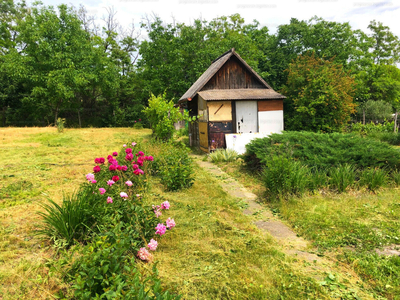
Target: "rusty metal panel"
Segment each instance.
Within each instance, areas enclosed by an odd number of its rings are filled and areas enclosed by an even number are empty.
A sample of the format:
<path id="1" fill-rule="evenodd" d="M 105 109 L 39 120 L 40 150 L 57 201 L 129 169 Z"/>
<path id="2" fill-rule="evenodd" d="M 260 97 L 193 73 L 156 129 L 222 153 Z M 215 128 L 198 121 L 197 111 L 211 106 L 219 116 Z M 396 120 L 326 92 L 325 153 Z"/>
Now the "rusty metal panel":
<path id="1" fill-rule="evenodd" d="M 231 101 L 215 101 L 211 102 L 207 102 L 209 121 L 232 121 L 232 105 Z"/>
<path id="2" fill-rule="evenodd" d="M 209 132 L 221 132 L 232 133 L 232 122 L 209 122 Z"/>
<path id="3" fill-rule="evenodd" d="M 199 135 L 200 145 L 200 149 L 205 152 L 209 152 L 208 137 L 208 122 L 200 122 L 198 123 L 199 127 Z"/>
<path id="4" fill-rule="evenodd" d="M 258 101 L 258 110 L 259 112 L 264 111 L 279 111 L 283 110 L 283 100 L 267 100 L 263 101 Z"/>
<path id="5" fill-rule="evenodd" d="M 210 132 L 209 135 L 210 146 L 210 150 L 215 150 L 221 148 L 226 148 L 225 137 L 225 133 L 219 132 Z"/>

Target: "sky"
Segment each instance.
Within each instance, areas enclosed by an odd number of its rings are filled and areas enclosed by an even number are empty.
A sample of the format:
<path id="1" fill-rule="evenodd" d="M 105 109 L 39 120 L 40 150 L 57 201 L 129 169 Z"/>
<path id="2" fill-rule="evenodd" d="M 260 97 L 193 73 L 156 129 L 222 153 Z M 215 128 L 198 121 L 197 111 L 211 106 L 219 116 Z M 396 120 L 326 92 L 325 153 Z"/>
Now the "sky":
<path id="1" fill-rule="evenodd" d="M 173 22 L 191 24 L 194 20 L 199 18 L 209 21 L 216 17 L 227 16 L 238 13 L 245 19 L 246 23 L 250 23 L 254 20 L 259 21 L 261 25 L 269 27 L 269 33 L 275 33 L 279 25 L 288 24 L 291 18 L 296 18 L 300 20 L 308 20 L 315 15 L 326 20 L 340 22 L 349 22 L 353 29 L 360 29 L 367 33 L 371 33 L 367 28 L 371 20 L 378 21 L 389 27 L 394 34 L 400 37 L 400 0 L 387 1 L 371 0 L 229 0 L 123 0 L 40 0 L 46 5 L 72 4 L 77 7 L 82 3 L 87 9 L 89 14 L 97 16 L 99 24 L 102 16 L 107 14 L 106 8 L 113 7 L 117 13 L 116 17 L 120 24 L 127 27 L 130 23 L 134 23 L 138 29 L 140 22 L 148 16 L 156 15 L 169 24 Z M 29 4 L 35 0 L 28 0 Z"/>

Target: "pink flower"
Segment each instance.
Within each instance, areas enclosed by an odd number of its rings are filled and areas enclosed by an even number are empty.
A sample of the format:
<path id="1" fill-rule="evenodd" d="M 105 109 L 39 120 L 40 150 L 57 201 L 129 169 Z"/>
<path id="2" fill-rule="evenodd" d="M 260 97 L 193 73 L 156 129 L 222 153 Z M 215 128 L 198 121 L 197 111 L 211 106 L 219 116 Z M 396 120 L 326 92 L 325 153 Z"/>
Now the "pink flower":
<path id="1" fill-rule="evenodd" d="M 166 230 L 166 226 L 164 224 L 160 223 L 155 227 L 156 231 L 155 234 L 159 234 L 161 237 L 164 233 L 165 235 Z"/>
<path id="2" fill-rule="evenodd" d="M 136 194 L 136 197 L 139 198 L 142 196 L 140 194 Z"/>
<path id="3" fill-rule="evenodd" d="M 90 182 L 94 184 L 98 182 L 96 180 L 92 180 L 92 181 Z"/>
<path id="4" fill-rule="evenodd" d="M 112 155 L 108 155 L 107 158 L 107 160 L 109 160 L 113 158 Z"/>
<path id="5" fill-rule="evenodd" d="M 141 151 L 140 151 L 135 155 L 138 156 L 142 156 L 140 157 L 144 156 L 144 153 Z"/>
<path id="6" fill-rule="evenodd" d="M 112 179 L 115 183 L 116 182 L 120 180 L 119 176 L 113 176 Z"/>
<path id="7" fill-rule="evenodd" d="M 103 195 L 106 191 L 104 188 L 99 188 L 100 194 Z"/>
<path id="8" fill-rule="evenodd" d="M 121 192 L 120 195 L 120 197 L 125 198 L 125 199 L 129 197 L 128 196 L 127 193 L 123 192 Z"/>
<path id="9" fill-rule="evenodd" d="M 154 160 L 153 156 L 148 156 L 148 159 L 146 160 L 150 161 L 154 161 Z"/>
<path id="10" fill-rule="evenodd" d="M 125 144 L 123 145 L 124 149 L 127 145 Z"/>
<path id="11" fill-rule="evenodd" d="M 170 207 L 170 205 L 168 201 L 166 201 L 161 204 L 161 209 L 167 209 L 167 211 Z"/>
<path id="12" fill-rule="evenodd" d="M 117 167 L 117 170 L 121 171 L 122 169 L 123 168 L 119 165 L 117 165 L 116 169 Z"/>
<path id="13" fill-rule="evenodd" d="M 152 206 L 153 210 L 157 218 L 162 215 L 161 210 L 161 208 L 158 204 L 157 206 L 153 205 Z"/>
<path id="14" fill-rule="evenodd" d="M 101 171 L 101 168 L 99 166 L 95 166 L 93 169 L 94 173 L 97 173 Z"/>
<path id="15" fill-rule="evenodd" d="M 115 182 L 112 180 L 108 180 L 107 183 L 107 185 L 112 186 Z"/>
<path id="16" fill-rule="evenodd" d="M 111 197 L 107 197 L 107 203 L 113 203 L 113 199 Z"/>
<path id="17" fill-rule="evenodd" d="M 143 247 L 144 248 L 140 248 L 140 250 L 139 250 L 137 255 L 141 260 L 146 261 L 151 261 L 153 257 L 152 254 L 149 253 L 147 249 Z"/>
<path id="18" fill-rule="evenodd" d="M 128 167 L 125 165 L 121 167 L 122 172 L 123 171 L 127 171 Z"/>
<path id="19" fill-rule="evenodd" d="M 109 170 L 111 171 L 115 171 L 116 170 L 116 166 L 112 164 L 109 166 Z"/>
<path id="20" fill-rule="evenodd" d="M 141 121 L 141 119 L 138 120 Z"/>
<path id="21" fill-rule="evenodd" d="M 132 142 L 132 146 L 135 147 L 137 144 L 138 143 Z"/>
<path id="22" fill-rule="evenodd" d="M 134 184 L 130 181 L 126 181 L 125 184 L 129 186 L 132 186 Z"/>
<path id="23" fill-rule="evenodd" d="M 128 154 L 132 153 L 132 149 L 131 148 L 127 148 L 125 151 L 127 155 Z"/>
<path id="24" fill-rule="evenodd" d="M 174 219 L 168 218 L 166 221 L 167 226 L 166 227 L 170 229 L 171 229 L 176 226 Z"/>
<path id="25" fill-rule="evenodd" d="M 144 173 L 144 171 L 140 169 L 136 169 L 136 171 L 135 169 L 133 173 L 136 175 L 143 175 Z"/>
<path id="26" fill-rule="evenodd" d="M 134 154 L 130 153 L 126 155 L 125 158 L 126 160 L 131 161 L 133 159 L 133 155 Z"/>
<path id="27" fill-rule="evenodd" d="M 158 242 L 156 240 L 152 239 L 151 240 L 148 244 L 147 247 L 148 245 L 149 250 L 154 251 L 155 251 L 158 245 Z"/>
<path id="28" fill-rule="evenodd" d="M 137 164 L 133 164 L 132 167 L 135 171 L 136 170 L 140 168 L 139 167 Z"/>
<path id="29" fill-rule="evenodd" d="M 89 181 L 93 181 L 95 179 L 95 175 L 91 173 L 89 173 L 86 175 L 86 179 Z"/>
<path id="30" fill-rule="evenodd" d="M 99 158 L 99 160 L 100 164 L 104 164 L 105 163 L 105 159 L 103 157 Z"/>
<path id="31" fill-rule="evenodd" d="M 118 161 L 116 159 L 112 159 L 111 161 L 110 159 L 111 164 L 112 164 L 117 167 L 118 165 Z"/>
<path id="32" fill-rule="evenodd" d="M 113 152 L 112 155 L 114 156 L 118 156 L 118 153 L 117 152 Z"/>
<path id="33" fill-rule="evenodd" d="M 99 164 L 100 162 L 99 158 L 95 158 L 95 160 L 94 160 L 96 164 Z"/>

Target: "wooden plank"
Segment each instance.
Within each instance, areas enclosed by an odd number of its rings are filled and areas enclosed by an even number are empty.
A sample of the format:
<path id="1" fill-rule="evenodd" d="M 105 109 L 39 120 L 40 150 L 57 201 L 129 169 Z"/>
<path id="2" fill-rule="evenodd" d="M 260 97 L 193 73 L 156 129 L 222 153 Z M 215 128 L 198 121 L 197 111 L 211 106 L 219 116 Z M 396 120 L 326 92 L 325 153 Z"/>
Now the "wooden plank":
<path id="1" fill-rule="evenodd" d="M 208 149 L 209 149 L 208 138 L 208 122 L 199 122 L 198 124 L 199 132 L 200 148 L 202 151 L 208 150 L 205 152 L 209 152 Z"/>
<path id="2" fill-rule="evenodd" d="M 274 111 L 283 110 L 283 100 L 265 100 L 261 101 L 258 101 L 258 111 Z"/>
<path id="3" fill-rule="evenodd" d="M 208 109 L 208 113 L 209 121 L 231 121 L 232 119 L 232 106 L 231 101 L 209 101 L 211 102 L 207 102 Z"/>

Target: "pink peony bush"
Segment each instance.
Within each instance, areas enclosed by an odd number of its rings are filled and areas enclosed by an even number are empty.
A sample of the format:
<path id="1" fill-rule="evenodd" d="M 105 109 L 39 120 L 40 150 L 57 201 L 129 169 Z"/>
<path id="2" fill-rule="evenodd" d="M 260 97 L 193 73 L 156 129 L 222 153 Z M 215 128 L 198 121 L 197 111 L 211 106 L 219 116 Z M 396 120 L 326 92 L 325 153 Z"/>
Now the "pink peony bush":
<path id="1" fill-rule="evenodd" d="M 127 231 L 131 223 L 136 232 L 138 226 L 133 224 L 139 224 L 143 229 L 144 236 L 138 235 L 137 245 L 142 244 L 142 247 L 138 248 L 137 257 L 141 260 L 149 262 L 154 258 L 149 251 L 156 251 L 159 243 L 155 238 L 156 235 L 162 236 L 176 225 L 174 219 L 168 218 L 164 224 L 159 221 L 163 211 L 170 209 L 170 204 L 167 200 L 158 205 L 154 205 L 150 208 L 143 204 L 144 197 L 147 193 L 147 174 L 151 164 L 154 160 L 153 156 L 147 155 L 142 151 L 133 152 L 133 148 L 137 147 L 137 143 L 132 143 L 132 148 L 126 148 L 126 144 L 123 145 L 123 150 L 126 155 L 118 155 L 118 151 L 108 155 L 107 159 L 101 158 L 95 158 L 96 165 L 93 169 L 93 173 L 86 174 L 86 180 L 93 186 L 97 188 L 97 197 L 104 199 L 98 203 L 105 203 L 103 212 L 106 218 L 118 218 L 118 222 L 124 222 Z M 143 245 L 143 240 L 149 241 L 147 245 Z M 107 190 L 103 187 L 108 186 Z M 99 165 L 105 165 L 101 168 Z"/>

